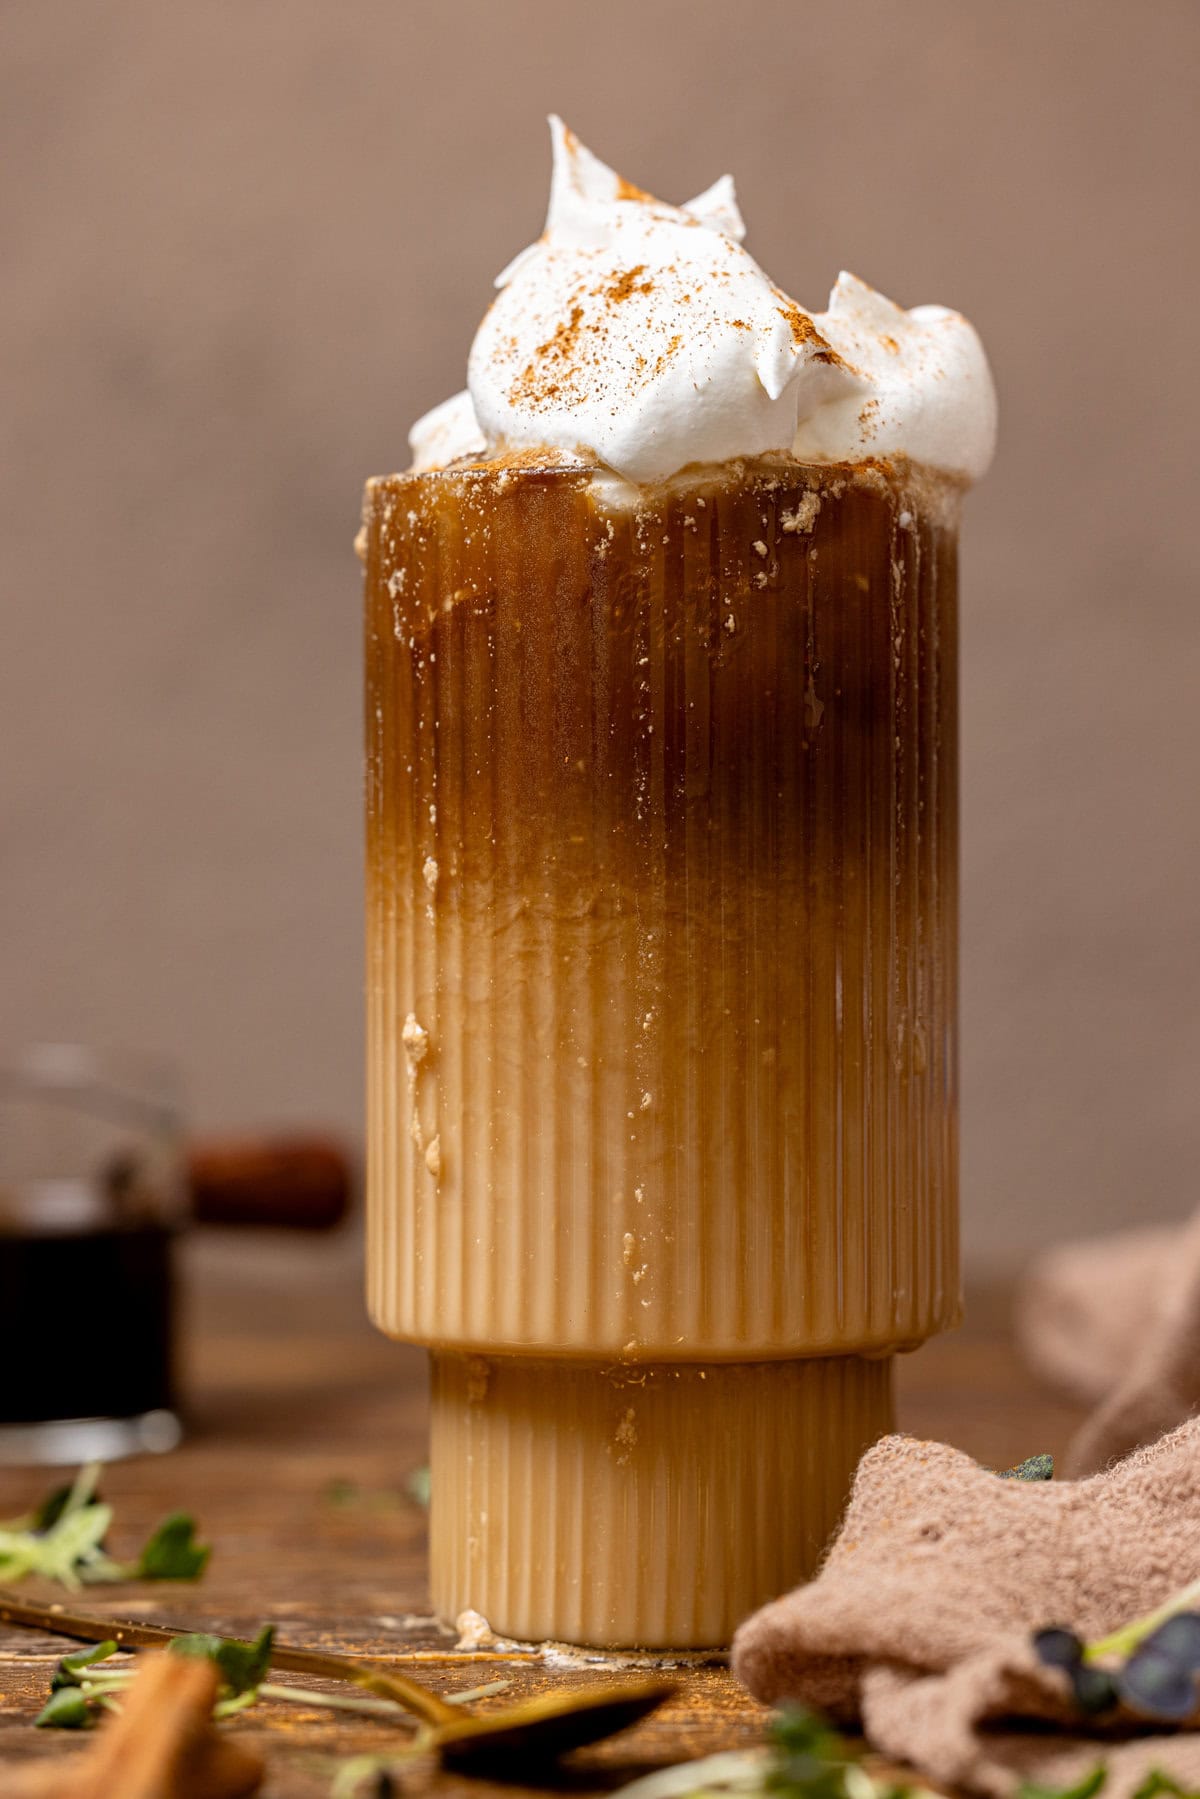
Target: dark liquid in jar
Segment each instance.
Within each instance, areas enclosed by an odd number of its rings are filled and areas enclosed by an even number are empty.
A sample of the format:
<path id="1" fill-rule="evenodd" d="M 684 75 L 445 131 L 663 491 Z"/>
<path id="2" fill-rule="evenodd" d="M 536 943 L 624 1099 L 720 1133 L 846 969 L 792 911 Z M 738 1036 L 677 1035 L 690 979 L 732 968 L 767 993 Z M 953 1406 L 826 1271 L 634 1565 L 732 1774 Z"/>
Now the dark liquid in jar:
<path id="1" fill-rule="evenodd" d="M 174 1405 L 172 1232 L 160 1224 L 138 1224 L 123 1228 L 46 1235 L 0 1233 L 0 1364 L 10 1371 L 0 1390 L 0 1423 L 19 1424 L 82 1418 L 129 1418 Z"/>

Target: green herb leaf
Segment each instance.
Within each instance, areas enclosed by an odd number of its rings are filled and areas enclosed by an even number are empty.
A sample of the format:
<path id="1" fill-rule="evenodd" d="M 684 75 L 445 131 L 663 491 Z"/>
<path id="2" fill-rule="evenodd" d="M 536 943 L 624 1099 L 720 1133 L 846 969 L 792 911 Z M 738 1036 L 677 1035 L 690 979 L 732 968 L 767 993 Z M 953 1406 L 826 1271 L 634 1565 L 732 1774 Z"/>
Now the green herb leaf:
<path id="1" fill-rule="evenodd" d="M 769 1747 L 721 1753 L 656 1771 L 619 1790 L 611 1799 L 714 1799 L 726 1795 L 742 1795 L 752 1799 L 854 1799 L 934 1799 L 930 1789 L 920 1784 L 910 1787 L 875 1777 L 849 1744 L 820 1715 L 799 1706 L 787 1706 L 776 1715 L 768 1729 Z"/>
<path id="2" fill-rule="evenodd" d="M 1047 1453 L 1033 1455 L 1011 1468 L 999 1472 L 999 1478 L 1033 1482 L 1049 1481 L 1053 1479 L 1054 1469 L 1054 1457 Z M 1073 1789 L 1069 1799 L 1074 1799 Z"/>
<path id="3" fill-rule="evenodd" d="M 70 1487 L 59 1487 L 46 1496 L 31 1515 L 0 1525 L 0 1581 L 11 1584 L 30 1574 L 37 1574 L 75 1591 L 82 1585 L 138 1579 L 194 1580 L 203 1572 L 210 1554 L 210 1547 L 195 1542 L 195 1521 L 185 1513 L 172 1514 L 155 1529 L 135 1563 L 121 1564 L 110 1556 L 105 1545 L 113 1510 L 95 1496 L 100 1467 L 94 1463 L 82 1469 Z"/>
<path id="4" fill-rule="evenodd" d="M 106 1555 L 102 1545 L 112 1516 L 111 1508 L 93 1499 L 98 1466 L 83 1469 L 64 1499 L 56 1491 L 42 1509 L 54 1515 L 54 1522 L 45 1530 L 36 1529 L 37 1514 L 0 1527 L 0 1579 L 10 1584 L 34 1572 L 76 1591 L 85 1578 L 116 1578 L 110 1571 L 116 1567 Z"/>
<path id="5" fill-rule="evenodd" d="M 211 1547 L 195 1542 L 196 1522 L 190 1514 L 179 1512 L 170 1515 L 160 1523 L 144 1546 L 131 1574 L 134 1579 L 195 1581 L 202 1574 L 211 1554 Z"/>
<path id="6" fill-rule="evenodd" d="M 769 1727 L 768 1737 L 776 1753 L 775 1761 L 762 1784 L 771 1793 L 803 1795 L 808 1799 L 842 1799 L 847 1753 L 842 1739 L 817 1715 L 802 1707 L 788 1705 L 778 1713 Z"/>
<path id="7" fill-rule="evenodd" d="M 260 1684 L 269 1668 L 274 1637 L 274 1626 L 267 1625 L 252 1642 L 197 1633 L 177 1637 L 170 1646 L 171 1652 L 207 1658 L 215 1663 L 221 1675 L 223 1687 L 234 1697 L 249 1692 Z"/>
<path id="8" fill-rule="evenodd" d="M 1090 1799 L 1104 1788 L 1107 1782 L 1107 1767 L 1101 1763 L 1072 1786 L 1064 1788 L 1044 1786 L 1033 1782 L 1023 1782 L 1018 1790 L 1018 1799 Z"/>
<path id="9" fill-rule="evenodd" d="M 846 1744 L 821 1716 L 800 1705 L 785 1705 L 773 1718 L 768 1729 L 768 1737 L 777 1749 L 791 1755 L 813 1755 L 818 1759 L 844 1764 L 848 1758 Z"/>
<path id="10" fill-rule="evenodd" d="M 47 1702 L 34 1722 L 36 1727 L 49 1728 L 86 1729 L 92 1721 L 92 1713 L 84 1693 L 77 1686 L 66 1686 L 52 1692 Z"/>
<path id="11" fill-rule="evenodd" d="M 424 1491 L 427 1495 L 428 1469 L 419 1469 L 407 1480 L 403 1492 L 393 1488 L 369 1489 L 347 1478 L 338 1478 L 328 1483 L 323 1496 L 326 1503 L 337 1508 L 359 1508 L 374 1512 L 394 1511 L 403 1508 L 405 1497 L 427 1506 L 429 1498 L 421 1496 Z"/>
<path id="12" fill-rule="evenodd" d="M 117 1652 L 118 1646 L 115 1640 L 108 1640 L 60 1659 L 51 1683 L 52 1692 L 81 1684 L 79 1676 L 81 1671 L 107 1659 Z"/>
<path id="13" fill-rule="evenodd" d="M 74 1483 L 67 1483 L 54 1489 L 44 1497 L 35 1510 L 33 1515 L 31 1528 L 36 1532 L 43 1533 L 49 1530 L 59 1521 L 75 1490 Z"/>
<path id="14" fill-rule="evenodd" d="M 1200 1799 L 1200 1790 L 1185 1788 L 1172 1778 L 1158 1769 L 1150 1771 L 1133 1795 L 1133 1799 L 1157 1799 L 1157 1795 L 1169 1795 L 1171 1799 Z"/>

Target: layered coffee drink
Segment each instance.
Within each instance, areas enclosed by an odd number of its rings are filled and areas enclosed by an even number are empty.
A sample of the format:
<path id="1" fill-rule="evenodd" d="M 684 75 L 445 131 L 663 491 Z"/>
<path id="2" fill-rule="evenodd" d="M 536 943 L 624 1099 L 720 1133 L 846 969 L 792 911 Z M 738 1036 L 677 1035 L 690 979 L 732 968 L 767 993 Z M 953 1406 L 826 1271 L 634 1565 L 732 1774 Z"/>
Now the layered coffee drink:
<path id="1" fill-rule="evenodd" d="M 891 1424 L 890 1358 L 954 1322 L 958 1309 L 956 1090 L 956 535 L 961 492 L 986 459 L 992 426 L 990 382 L 971 327 L 938 308 L 906 313 L 844 276 L 826 315 L 803 314 L 749 260 L 728 184 L 677 210 L 621 183 L 556 124 L 556 179 L 546 236 L 514 266 L 471 351 L 471 390 L 416 428 L 414 471 L 369 483 L 362 541 L 367 570 L 369 1294 L 376 1323 L 433 1351 L 431 1569 L 434 1606 L 449 1618 L 474 1609 L 504 1634 L 619 1646 L 717 1646 L 748 1611 L 809 1573 L 842 1507 L 858 1454 Z"/>

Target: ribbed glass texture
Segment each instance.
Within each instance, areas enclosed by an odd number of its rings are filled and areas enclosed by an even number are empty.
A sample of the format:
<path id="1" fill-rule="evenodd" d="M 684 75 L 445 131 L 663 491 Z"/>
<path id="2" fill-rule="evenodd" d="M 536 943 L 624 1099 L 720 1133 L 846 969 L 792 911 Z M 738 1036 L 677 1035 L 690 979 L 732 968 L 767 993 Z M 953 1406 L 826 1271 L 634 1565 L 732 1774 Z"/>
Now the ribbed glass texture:
<path id="1" fill-rule="evenodd" d="M 956 544 L 953 494 L 917 472 L 753 464 L 674 482 L 634 503 L 584 470 L 494 466 L 377 480 L 367 498 L 369 1294 L 373 1318 L 389 1333 L 454 1350 L 663 1364 L 877 1353 L 913 1344 L 956 1320 L 959 1296 L 956 1197 Z"/>
<path id="2" fill-rule="evenodd" d="M 607 1368 L 582 1362 L 435 1355 L 433 1360 L 431 1578 L 434 1607 L 451 1620 L 469 1606 L 518 1639 L 683 1648 L 723 1645 L 748 1612 L 810 1575 L 841 1512 L 856 1459 L 891 1423 L 891 1359 L 832 1358 L 763 1363 Z"/>

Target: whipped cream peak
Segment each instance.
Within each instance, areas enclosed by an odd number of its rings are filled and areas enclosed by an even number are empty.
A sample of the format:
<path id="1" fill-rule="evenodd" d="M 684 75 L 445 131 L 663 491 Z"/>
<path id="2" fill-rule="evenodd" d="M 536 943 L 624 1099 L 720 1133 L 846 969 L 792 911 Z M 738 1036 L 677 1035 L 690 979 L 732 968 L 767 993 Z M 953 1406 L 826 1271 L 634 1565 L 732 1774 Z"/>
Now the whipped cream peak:
<path id="1" fill-rule="evenodd" d="M 585 147 L 557 114 L 549 117 L 552 148 L 551 190 L 544 233 L 579 231 L 584 237 L 594 234 L 600 225 L 597 209 L 613 203 L 649 207 L 667 217 L 687 216 L 741 243 L 745 236 L 745 226 L 738 208 L 733 178 L 724 174 L 699 196 L 677 208 L 664 203 L 626 181 Z"/>
<path id="2" fill-rule="evenodd" d="M 720 177 L 704 192 L 684 204 L 681 210 L 709 228 L 719 231 L 738 244 L 744 243 L 746 229 L 738 204 L 733 176 L 726 174 Z"/>
<path id="3" fill-rule="evenodd" d="M 653 483 L 684 467 L 773 452 L 836 462 L 902 455 L 968 481 L 984 473 L 994 445 L 996 399 L 977 334 L 959 314 L 932 305 L 905 311 L 850 274 L 840 275 L 825 313 L 809 313 L 777 288 L 742 245 L 744 230 L 731 177 L 724 176 L 686 205 L 672 206 L 634 187 L 592 154 L 556 116 L 551 118 L 553 169 L 545 229 L 497 278 L 498 296 L 478 329 L 468 361 L 468 389 L 418 422 L 410 438 L 417 470 L 466 457 L 540 449 L 601 461 L 634 483 Z"/>

